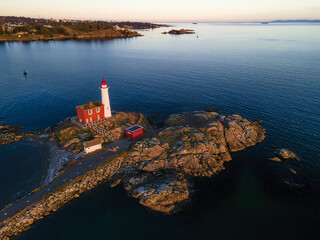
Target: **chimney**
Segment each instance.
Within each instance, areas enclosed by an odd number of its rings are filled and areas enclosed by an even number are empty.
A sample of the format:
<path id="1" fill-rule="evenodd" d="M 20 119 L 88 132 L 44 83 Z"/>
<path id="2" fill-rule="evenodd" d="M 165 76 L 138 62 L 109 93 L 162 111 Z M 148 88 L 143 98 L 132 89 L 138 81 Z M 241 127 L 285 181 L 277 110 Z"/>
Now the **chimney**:
<path id="1" fill-rule="evenodd" d="M 89 105 L 92 106 L 93 105 L 92 101 L 89 101 Z"/>

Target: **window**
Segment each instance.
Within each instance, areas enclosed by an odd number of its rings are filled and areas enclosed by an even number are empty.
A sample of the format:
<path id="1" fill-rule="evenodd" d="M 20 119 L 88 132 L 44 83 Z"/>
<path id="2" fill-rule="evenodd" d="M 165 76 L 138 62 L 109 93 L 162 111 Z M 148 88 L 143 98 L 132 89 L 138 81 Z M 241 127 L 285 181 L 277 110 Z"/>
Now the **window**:
<path id="1" fill-rule="evenodd" d="M 92 117 L 90 117 L 90 122 L 92 122 Z"/>
<path id="2" fill-rule="evenodd" d="M 96 108 L 96 112 L 99 113 L 100 112 L 100 108 Z"/>
<path id="3" fill-rule="evenodd" d="M 88 114 L 91 115 L 92 115 L 92 109 L 89 109 Z"/>

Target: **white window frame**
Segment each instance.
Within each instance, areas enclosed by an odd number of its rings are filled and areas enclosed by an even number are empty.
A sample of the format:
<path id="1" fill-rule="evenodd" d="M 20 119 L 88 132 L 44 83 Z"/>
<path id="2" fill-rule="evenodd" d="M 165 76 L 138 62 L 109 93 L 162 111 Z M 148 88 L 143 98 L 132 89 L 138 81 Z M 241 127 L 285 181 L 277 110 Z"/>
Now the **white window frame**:
<path id="1" fill-rule="evenodd" d="M 92 109 L 89 109 L 88 112 L 89 115 L 92 115 Z"/>
<path id="2" fill-rule="evenodd" d="M 100 108 L 96 108 L 96 112 L 99 113 L 100 112 Z"/>

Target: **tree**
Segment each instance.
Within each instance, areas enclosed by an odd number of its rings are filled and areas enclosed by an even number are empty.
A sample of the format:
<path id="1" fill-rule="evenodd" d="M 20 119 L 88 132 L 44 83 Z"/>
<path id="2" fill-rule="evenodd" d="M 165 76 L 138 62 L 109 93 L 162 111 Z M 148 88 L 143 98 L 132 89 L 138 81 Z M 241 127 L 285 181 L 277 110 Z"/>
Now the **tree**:
<path id="1" fill-rule="evenodd" d="M 3 34 L 4 34 L 4 32 L 1 24 L 0 27 L 0 35 Z"/>

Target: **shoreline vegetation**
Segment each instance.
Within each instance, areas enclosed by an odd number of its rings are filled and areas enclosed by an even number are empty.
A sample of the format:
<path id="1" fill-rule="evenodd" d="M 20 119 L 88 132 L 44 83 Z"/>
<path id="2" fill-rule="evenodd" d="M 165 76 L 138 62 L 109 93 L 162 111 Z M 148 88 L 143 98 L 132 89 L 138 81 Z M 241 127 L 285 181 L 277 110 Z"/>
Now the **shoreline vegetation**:
<path id="1" fill-rule="evenodd" d="M 121 38 L 129 38 L 139 36 L 143 36 L 134 29 L 152 29 L 162 27 L 168 25 L 157 24 L 142 22 L 117 22 L 95 21 L 66 20 L 42 19 L 19 17 L 8 17 L 0 16 L 0 42 L 10 42 L 17 41 L 21 42 L 36 41 L 63 40 L 103 40 Z"/>
<path id="2" fill-rule="evenodd" d="M 128 149 L 114 156 L 110 162 L 106 159 L 104 163 L 61 185 L 42 196 L 41 200 L 34 203 L 8 217 L 0 223 L 0 233 L 1 239 L 8 239 L 29 229 L 33 223 L 56 211 L 74 198 L 79 197 L 81 193 L 92 189 L 101 183 L 109 181 L 110 187 L 121 186 L 127 191 L 128 195 L 136 199 L 141 204 L 153 210 L 168 214 L 182 210 L 189 201 L 194 191 L 193 181 L 194 177 L 212 177 L 224 170 L 224 162 L 232 160 L 230 152 L 240 151 L 248 147 L 253 146 L 263 141 L 265 137 L 265 131 L 261 126 L 261 121 L 250 121 L 238 115 L 225 116 L 216 112 L 197 111 L 197 112 L 174 114 L 170 115 L 161 128 L 153 127 L 144 115 L 137 113 L 116 112 L 113 117 L 102 123 L 106 129 L 113 132 L 117 137 L 113 144 L 117 144 L 117 140 L 121 139 L 128 124 L 138 124 L 144 127 L 145 133 L 144 138 L 134 141 Z M 74 126 L 68 121 L 62 121 L 56 128 L 51 130 L 52 138 L 56 139 L 61 147 L 70 151 L 75 151 L 81 141 L 91 137 L 97 138 L 101 137 L 97 133 L 93 136 L 88 132 L 86 133 Z M 7 207 L 13 207 L 14 203 Z M 5 210 L 1 210 L 2 215 Z"/>

